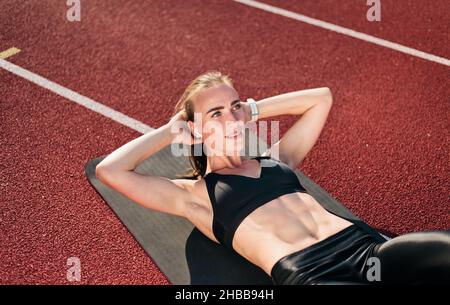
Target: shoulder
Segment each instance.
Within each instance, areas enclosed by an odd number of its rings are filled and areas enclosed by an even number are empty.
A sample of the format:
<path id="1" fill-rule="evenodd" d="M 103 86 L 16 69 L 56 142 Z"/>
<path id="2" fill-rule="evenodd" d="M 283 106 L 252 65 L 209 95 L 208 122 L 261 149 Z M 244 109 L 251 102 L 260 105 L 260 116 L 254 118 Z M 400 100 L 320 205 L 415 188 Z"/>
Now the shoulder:
<path id="1" fill-rule="evenodd" d="M 172 182 L 176 185 L 188 191 L 192 191 L 195 186 L 195 182 L 196 183 L 200 180 L 188 179 L 171 179 Z"/>
<path id="2" fill-rule="evenodd" d="M 291 168 L 287 160 L 284 160 L 280 157 L 275 157 L 272 153 L 271 149 L 269 149 L 260 155 L 262 156 L 260 157 L 267 158 L 268 158 L 277 162 L 278 163 L 282 163 L 290 167 Z"/>
<path id="3" fill-rule="evenodd" d="M 188 220 L 199 230 L 206 236 L 216 243 L 219 243 L 212 232 L 213 212 L 207 189 L 205 180 L 203 178 L 198 180 L 184 179 L 176 179 L 172 181 L 176 182 L 181 187 L 189 191 L 190 195 L 188 200 L 185 201 L 183 213 L 184 217 Z"/>
<path id="4" fill-rule="evenodd" d="M 208 201 L 209 196 L 208 195 L 205 180 L 202 178 L 197 180 L 195 179 L 176 179 L 170 180 L 175 184 L 186 191 L 190 195 L 184 198 L 185 204 L 186 209 L 199 206 L 205 206 L 205 207 L 209 206 Z"/>

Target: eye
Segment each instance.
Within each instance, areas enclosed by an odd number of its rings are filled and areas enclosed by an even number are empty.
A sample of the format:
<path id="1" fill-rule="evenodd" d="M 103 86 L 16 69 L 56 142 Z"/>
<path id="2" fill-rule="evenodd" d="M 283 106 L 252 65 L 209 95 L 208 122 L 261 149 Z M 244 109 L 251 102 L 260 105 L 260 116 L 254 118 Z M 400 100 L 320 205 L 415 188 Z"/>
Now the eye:
<path id="1" fill-rule="evenodd" d="M 240 102 L 238 103 L 233 107 L 235 110 L 239 110 L 241 107 L 241 103 Z"/>
<path id="2" fill-rule="evenodd" d="M 221 112 L 217 111 L 215 112 L 210 116 L 212 117 L 216 117 L 216 114 L 221 114 L 219 113 Z"/>

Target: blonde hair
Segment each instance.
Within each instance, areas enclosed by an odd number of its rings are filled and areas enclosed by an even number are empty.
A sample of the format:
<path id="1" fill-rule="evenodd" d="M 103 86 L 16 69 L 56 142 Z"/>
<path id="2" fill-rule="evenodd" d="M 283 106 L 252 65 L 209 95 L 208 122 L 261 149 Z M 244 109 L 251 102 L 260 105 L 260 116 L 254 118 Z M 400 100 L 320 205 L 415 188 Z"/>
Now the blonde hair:
<path id="1" fill-rule="evenodd" d="M 201 91 L 223 83 L 233 87 L 233 80 L 227 75 L 225 75 L 220 72 L 215 70 L 210 70 L 198 76 L 189 84 L 176 104 L 174 115 L 180 111 L 184 110 L 187 116 L 188 121 L 194 121 L 194 112 L 193 97 Z M 207 163 L 206 155 L 203 154 L 203 143 L 198 145 L 202 145 L 201 152 L 202 152 L 200 156 L 194 156 L 195 145 L 191 145 L 191 153 L 189 157 L 190 163 L 193 169 L 187 176 L 189 178 L 198 178 L 199 176 L 204 177 L 206 171 Z"/>

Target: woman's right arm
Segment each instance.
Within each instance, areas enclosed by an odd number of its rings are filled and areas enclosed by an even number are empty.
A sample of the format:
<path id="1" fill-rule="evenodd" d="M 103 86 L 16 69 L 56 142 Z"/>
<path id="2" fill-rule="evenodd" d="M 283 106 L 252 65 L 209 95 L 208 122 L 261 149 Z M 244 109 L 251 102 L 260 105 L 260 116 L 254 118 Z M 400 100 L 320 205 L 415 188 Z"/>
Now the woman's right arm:
<path id="1" fill-rule="evenodd" d="M 171 124 L 178 119 L 174 117 L 170 122 L 129 142 L 115 150 L 99 163 L 96 167 L 96 172 L 97 178 L 105 184 L 119 192 L 130 199 L 146 207 L 154 210 L 185 217 L 186 207 L 192 199 L 189 185 L 195 181 L 185 179 L 178 179 L 172 180 L 164 177 L 138 174 L 134 170 L 137 166 L 148 157 L 157 152 L 174 141 L 176 134 L 171 132 Z M 177 115 L 179 119 L 181 115 Z"/>

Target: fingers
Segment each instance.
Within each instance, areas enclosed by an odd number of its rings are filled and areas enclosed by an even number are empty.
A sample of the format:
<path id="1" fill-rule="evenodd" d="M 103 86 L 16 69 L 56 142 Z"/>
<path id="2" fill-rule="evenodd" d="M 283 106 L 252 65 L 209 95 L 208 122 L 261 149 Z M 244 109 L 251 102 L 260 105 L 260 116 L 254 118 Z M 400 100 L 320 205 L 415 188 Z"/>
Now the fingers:
<path id="1" fill-rule="evenodd" d="M 180 111 L 174 115 L 173 115 L 169 121 L 169 125 L 177 124 L 175 123 L 178 121 L 183 121 L 187 122 L 187 116 L 183 109 L 182 111 Z"/>
<path id="2" fill-rule="evenodd" d="M 245 118 L 245 123 L 249 122 L 251 119 L 251 110 L 249 104 L 248 106 L 248 102 L 243 102 L 245 103 L 242 103 L 243 108 L 244 106 Z"/>
<path id="3" fill-rule="evenodd" d="M 186 112 L 184 111 L 186 110 L 183 110 L 179 112 L 180 114 L 180 118 L 183 120 L 187 121 L 188 117 Z"/>

